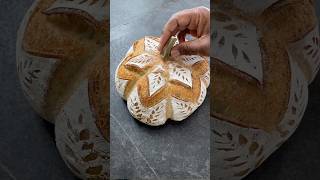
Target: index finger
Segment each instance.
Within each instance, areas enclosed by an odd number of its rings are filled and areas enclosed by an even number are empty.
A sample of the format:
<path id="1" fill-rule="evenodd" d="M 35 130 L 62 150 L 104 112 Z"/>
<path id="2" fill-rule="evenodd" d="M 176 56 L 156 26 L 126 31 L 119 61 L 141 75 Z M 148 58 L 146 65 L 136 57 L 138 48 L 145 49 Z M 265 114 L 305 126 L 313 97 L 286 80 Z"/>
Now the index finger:
<path id="1" fill-rule="evenodd" d="M 170 38 L 170 37 L 175 35 L 178 33 L 177 32 L 185 30 L 185 29 L 194 30 L 196 29 L 196 24 L 197 26 L 196 19 L 196 14 L 194 10 L 192 9 L 188 9 L 181 11 L 171 16 L 171 17 L 168 21 L 164 27 L 160 40 L 160 44 L 159 49 L 161 53 L 163 49 L 166 44 Z"/>

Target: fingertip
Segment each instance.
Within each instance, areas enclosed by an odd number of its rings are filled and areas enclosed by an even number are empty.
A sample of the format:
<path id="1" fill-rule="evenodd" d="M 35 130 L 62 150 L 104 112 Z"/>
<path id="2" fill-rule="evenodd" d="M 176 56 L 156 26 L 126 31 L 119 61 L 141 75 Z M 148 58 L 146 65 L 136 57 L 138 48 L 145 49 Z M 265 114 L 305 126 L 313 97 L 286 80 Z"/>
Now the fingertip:
<path id="1" fill-rule="evenodd" d="M 168 40 L 170 36 L 170 33 L 166 32 L 168 31 L 164 31 L 160 37 L 159 45 L 158 49 L 161 53 L 162 52 L 164 47 Z"/>

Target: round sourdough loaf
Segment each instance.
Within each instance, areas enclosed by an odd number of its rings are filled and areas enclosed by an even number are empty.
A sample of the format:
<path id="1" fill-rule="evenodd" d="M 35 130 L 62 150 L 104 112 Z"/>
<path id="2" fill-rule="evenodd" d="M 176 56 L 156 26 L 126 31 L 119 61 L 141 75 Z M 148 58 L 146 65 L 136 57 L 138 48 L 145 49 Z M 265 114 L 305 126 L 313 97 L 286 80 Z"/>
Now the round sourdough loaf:
<path id="1" fill-rule="evenodd" d="M 211 63 L 213 86 L 211 90 L 211 119 L 213 123 L 213 141 L 214 145 L 212 151 L 213 157 L 212 170 L 214 179 L 242 179 L 258 166 L 285 141 L 291 136 L 298 126 L 304 114 L 308 98 L 308 84 L 312 82 L 319 68 L 319 37 L 318 26 L 312 1 L 307 0 L 282 0 L 270 5 L 261 3 L 263 11 L 254 16 L 248 15 L 241 10 L 218 8 L 210 13 L 213 19 L 212 42 L 213 61 Z"/>
<path id="2" fill-rule="evenodd" d="M 19 29 L 17 44 L 17 69 L 23 91 L 33 107 L 43 118 L 55 124 L 56 143 L 62 157 L 70 169 L 79 177 L 83 179 L 108 179 L 109 175 L 109 111 L 108 107 L 109 93 L 108 84 L 109 80 L 108 69 L 108 43 L 109 15 L 106 0 L 97 0 L 93 1 L 85 0 L 37 0 L 27 13 Z"/>
<path id="3" fill-rule="evenodd" d="M 155 37 L 144 37 L 134 43 L 118 67 L 115 74 L 115 82 L 118 93 L 127 101 L 127 107 L 134 118 L 144 123 L 153 126 L 163 125 L 169 118 L 176 121 L 180 121 L 186 118 L 196 110 L 203 102 L 206 96 L 206 92 L 210 82 L 210 74 L 208 58 L 199 56 L 181 56 L 175 59 L 170 57 L 166 59 L 162 58 L 158 50 L 159 42 L 159 38 Z"/>

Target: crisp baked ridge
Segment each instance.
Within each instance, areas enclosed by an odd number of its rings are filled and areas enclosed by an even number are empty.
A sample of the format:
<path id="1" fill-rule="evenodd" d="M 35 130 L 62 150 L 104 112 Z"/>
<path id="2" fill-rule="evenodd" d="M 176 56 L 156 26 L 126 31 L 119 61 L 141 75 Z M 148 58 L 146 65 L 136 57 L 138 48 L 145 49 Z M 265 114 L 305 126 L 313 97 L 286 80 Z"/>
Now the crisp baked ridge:
<path id="1" fill-rule="evenodd" d="M 119 65 L 116 71 L 116 75 L 115 79 L 118 92 L 127 101 L 129 110 L 135 118 L 149 125 L 159 125 L 164 124 L 167 119 L 178 120 L 184 119 L 188 116 L 203 102 L 209 82 L 209 65 L 208 61 L 205 57 L 195 56 L 182 56 L 176 59 L 171 59 L 164 60 L 157 49 L 157 44 L 159 44 L 159 38 L 148 36 L 135 42 L 125 57 Z M 181 106 L 178 114 L 176 105 Z M 150 114 L 147 112 L 150 107 Z"/>

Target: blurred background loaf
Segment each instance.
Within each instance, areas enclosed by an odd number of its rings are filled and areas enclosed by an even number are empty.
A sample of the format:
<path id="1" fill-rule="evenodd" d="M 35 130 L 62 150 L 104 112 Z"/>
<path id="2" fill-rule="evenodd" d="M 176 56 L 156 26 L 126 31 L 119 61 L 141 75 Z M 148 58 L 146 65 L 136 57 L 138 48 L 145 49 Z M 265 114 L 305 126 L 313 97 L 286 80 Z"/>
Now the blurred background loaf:
<path id="1" fill-rule="evenodd" d="M 212 13 L 213 19 L 213 59 L 211 63 L 213 71 L 212 76 L 214 86 L 211 90 L 211 113 L 213 124 L 213 141 L 215 145 L 211 151 L 215 155 L 213 161 L 213 177 L 219 179 L 241 179 L 260 166 L 262 162 L 284 143 L 293 133 L 300 123 L 305 111 L 308 100 L 308 84 L 312 82 L 318 71 L 320 61 L 318 22 L 312 1 L 284 0 L 286 1 L 275 1 L 269 4 L 263 4 L 268 1 L 255 1 L 257 6 L 246 9 L 237 6 L 237 1 L 216 1 L 217 5 Z M 259 10 L 253 10 L 259 6 Z M 252 1 L 248 0 L 243 3 Z"/>
<path id="2" fill-rule="evenodd" d="M 55 124 L 56 143 L 62 157 L 70 169 L 79 177 L 84 179 L 91 178 L 107 179 L 109 175 L 109 137 L 108 82 L 109 78 L 108 71 L 108 28 L 109 22 L 108 5 L 106 0 L 88 1 L 69 1 L 41 0 L 35 2 L 24 18 L 18 33 L 17 48 L 17 67 L 22 88 L 31 105 L 45 119 Z"/>

